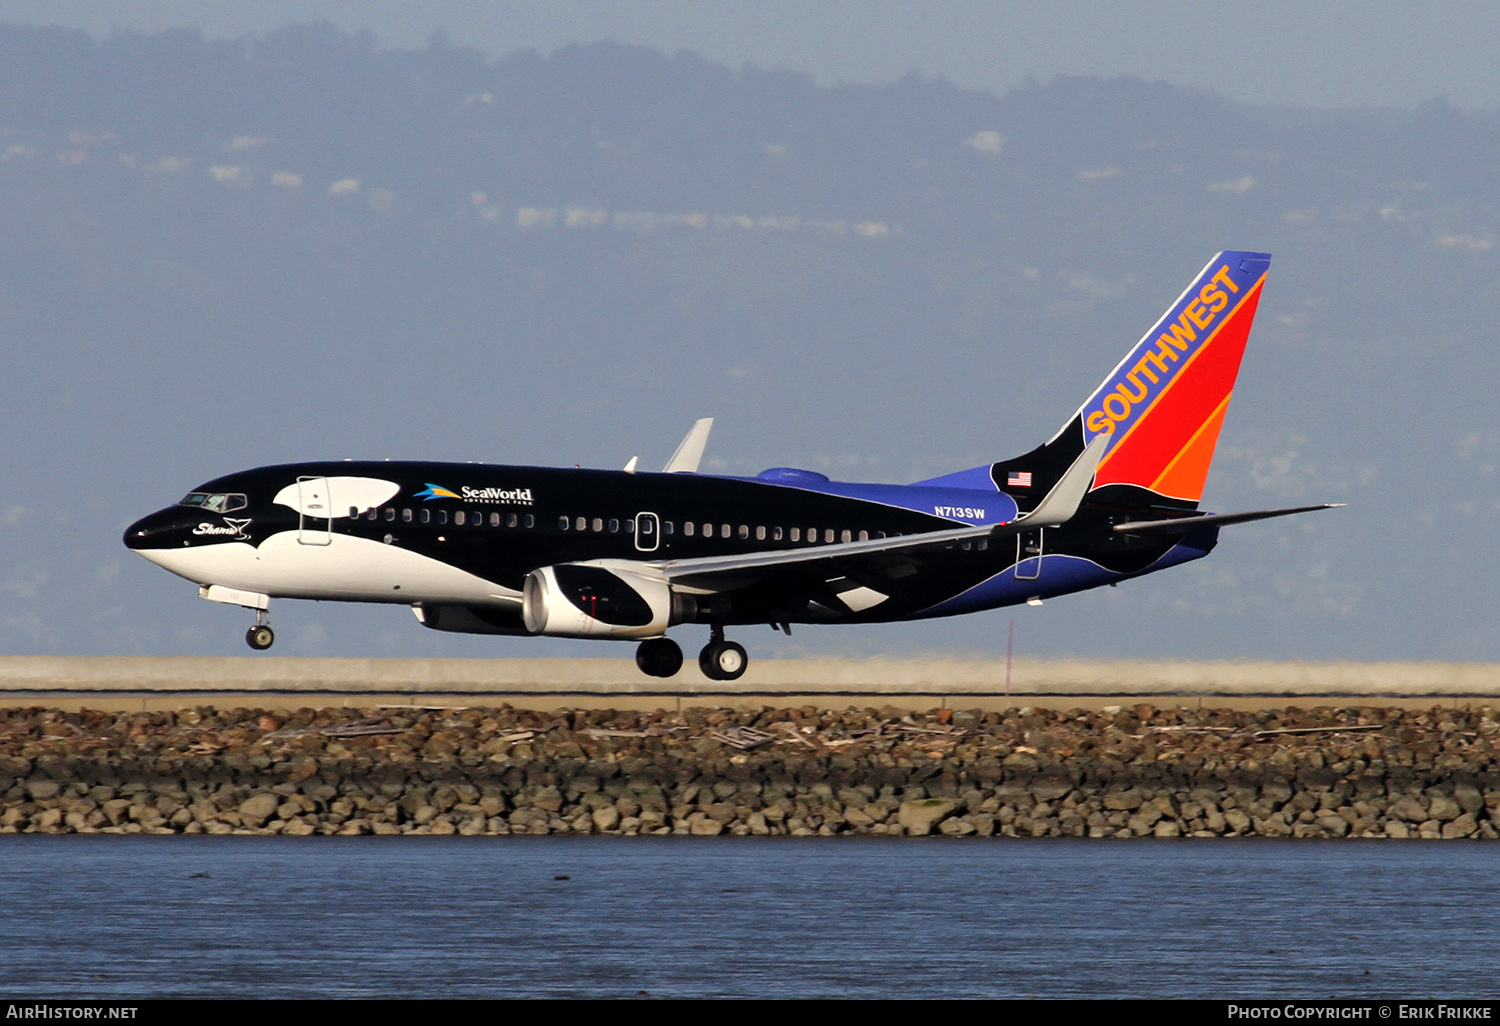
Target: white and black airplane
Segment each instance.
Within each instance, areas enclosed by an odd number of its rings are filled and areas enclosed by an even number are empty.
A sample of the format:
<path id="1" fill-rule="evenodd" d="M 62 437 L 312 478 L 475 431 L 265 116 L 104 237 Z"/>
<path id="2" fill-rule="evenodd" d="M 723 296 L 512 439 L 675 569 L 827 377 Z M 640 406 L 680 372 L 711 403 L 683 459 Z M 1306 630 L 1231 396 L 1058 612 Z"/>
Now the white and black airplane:
<path id="1" fill-rule="evenodd" d="M 1022 456 L 907 485 L 836 482 L 812 471 L 776 467 L 749 479 L 697 473 L 711 420 L 698 421 L 662 473 L 568 469 L 428 462 L 315 462 L 266 467 L 218 477 L 127 528 L 124 544 L 147 559 L 199 585 L 201 597 L 256 611 L 246 639 L 258 651 L 274 642 L 267 611 L 272 597 L 409 604 L 422 624 L 439 631 L 634 640 L 639 669 L 658 678 L 674 675 L 684 659 L 668 628 L 684 623 L 708 624 L 712 636 L 698 660 L 709 679 L 737 679 L 748 666 L 745 649 L 724 637 L 725 628 L 744 624 L 869 623 L 953 615 L 1043 599 L 1141 576 L 1208 555 L 1224 525 L 1318 509 L 1328 505 L 1210 515 L 1197 508 L 1270 260 L 1267 254 L 1223 251 L 1211 262 L 1054 437 Z"/>

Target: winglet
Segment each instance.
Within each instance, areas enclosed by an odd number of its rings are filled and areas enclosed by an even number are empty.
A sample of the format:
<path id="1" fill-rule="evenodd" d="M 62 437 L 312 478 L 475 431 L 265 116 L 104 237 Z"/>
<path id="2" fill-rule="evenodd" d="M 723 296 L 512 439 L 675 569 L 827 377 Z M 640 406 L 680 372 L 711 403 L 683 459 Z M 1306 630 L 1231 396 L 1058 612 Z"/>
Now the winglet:
<path id="1" fill-rule="evenodd" d="M 635 474 L 638 460 L 638 456 L 632 456 L 622 470 L 626 473 Z"/>
<path id="2" fill-rule="evenodd" d="M 713 422 L 713 418 L 703 418 L 696 421 L 663 469 L 663 473 L 696 473 L 700 463 Z"/>
<path id="3" fill-rule="evenodd" d="M 1110 434 L 1104 433 L 1095 436 L 1055 485 L 1035 508 L 1016 522 L 1029 525 L 1056 526 L 1072 519 L 1093 482 L 1096 470 L 1103 457 L 1111 439 Z"/>

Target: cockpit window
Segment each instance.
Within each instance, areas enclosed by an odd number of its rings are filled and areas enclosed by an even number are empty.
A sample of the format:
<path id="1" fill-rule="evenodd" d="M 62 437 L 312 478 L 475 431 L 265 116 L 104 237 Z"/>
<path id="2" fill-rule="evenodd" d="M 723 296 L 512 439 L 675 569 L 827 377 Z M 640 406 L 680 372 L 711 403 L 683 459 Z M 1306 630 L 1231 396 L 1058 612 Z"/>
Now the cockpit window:
<path id="1" fill-rule="evenodd" d="M 193 492 L 185 496 L 178 504 L 186 506 L 200 508 L 210 512 L 221 513 L 231 512 L 248 506 L 247 496 L 240 493 L 215 493 Z"/>

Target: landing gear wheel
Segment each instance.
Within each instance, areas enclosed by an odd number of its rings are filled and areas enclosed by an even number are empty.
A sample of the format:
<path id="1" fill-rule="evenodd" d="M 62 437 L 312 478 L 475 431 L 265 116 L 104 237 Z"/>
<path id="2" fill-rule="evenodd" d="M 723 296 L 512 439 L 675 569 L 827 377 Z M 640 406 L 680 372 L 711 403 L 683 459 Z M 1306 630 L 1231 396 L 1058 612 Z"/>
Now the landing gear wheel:
<path id="1" fill-rule="evenodd" d="M 748 658 L 745 648 L 734 642 L 720 640 L 712 642 L 703 648 L 699 657 L 699 666 L 705 676 L 713 680 L 729 681 L 737 679 L 743 675 L 748 665 Z"/>
<path id="2" fill-rule="evenodd" d="M 650 676 L 664 678 L 674 676 L 680 669 L 684 660 L 681 649 L 677 643 L 668 638 L 657 638 L 642 642 L 637 648 L 636 659 L 639 670 Z"/>
<path id="3" fill-rule="evenodd" d="M 257 625 L 248 629 L 246 635 L 247 644 L 254 650 L 261 651 L 271 648 L 274 641 L 274 633 L 270 625 Z"/>

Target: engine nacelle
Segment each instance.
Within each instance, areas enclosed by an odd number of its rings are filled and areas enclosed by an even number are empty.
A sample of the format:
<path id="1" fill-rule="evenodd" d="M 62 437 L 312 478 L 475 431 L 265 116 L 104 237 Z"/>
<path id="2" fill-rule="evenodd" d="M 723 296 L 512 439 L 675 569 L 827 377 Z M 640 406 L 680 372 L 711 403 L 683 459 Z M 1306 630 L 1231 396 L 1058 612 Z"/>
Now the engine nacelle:
<path id="1" fill-rule="evenodd" d="M 675 593 L 666 582 L 621 568 L 584 564 L 562 564 L 533 570 L 526 578 L 523 593 L 522 618 L 527 629 L 534 634 L 604 638 L 650 638 L 662 636 L 668 626 L 692 620 L 698 611 L 693 597 Z"/>

